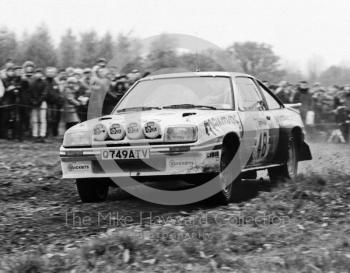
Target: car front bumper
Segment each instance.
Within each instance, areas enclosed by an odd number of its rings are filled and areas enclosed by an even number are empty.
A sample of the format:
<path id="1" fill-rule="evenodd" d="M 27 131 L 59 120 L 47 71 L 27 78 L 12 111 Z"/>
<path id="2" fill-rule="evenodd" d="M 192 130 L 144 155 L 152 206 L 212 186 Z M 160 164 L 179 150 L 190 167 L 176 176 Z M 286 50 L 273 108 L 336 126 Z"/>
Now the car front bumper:
<path id="1" fill-rule="evenodd" d="M 193 145 L 181 145 L 181 144 L 153 146 L 104 147 L 82 148 L 60 148 L 60 155 L 63 178 L 92 178 L 115 177 L 163 176 L 180 175 L 192 174 L 213 173 L 219 172 L 220 168 L 221 145 L 217 143 L 213 144 L 197 146 Z M 139 149 L 149 149 L 149 157 L 144 159 L 112 159 L 108 160 L 102 159 L 102 153 L 107 150 L 122 149 L 122 148 Z"/>

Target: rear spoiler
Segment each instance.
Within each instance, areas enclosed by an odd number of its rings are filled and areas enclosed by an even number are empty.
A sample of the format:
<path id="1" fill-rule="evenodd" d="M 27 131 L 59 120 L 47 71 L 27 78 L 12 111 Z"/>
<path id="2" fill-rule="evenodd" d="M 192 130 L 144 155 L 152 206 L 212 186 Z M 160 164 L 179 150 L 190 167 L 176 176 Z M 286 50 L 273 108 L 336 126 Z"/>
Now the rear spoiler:
<path id="1" fill-rule="evenodd" d="M 290 108 L 299 109 L 300 108 L 302 104 L 300 103 L 294 103 L 292 104 L 285 104 L 284 103 L 285 107 Z"/>

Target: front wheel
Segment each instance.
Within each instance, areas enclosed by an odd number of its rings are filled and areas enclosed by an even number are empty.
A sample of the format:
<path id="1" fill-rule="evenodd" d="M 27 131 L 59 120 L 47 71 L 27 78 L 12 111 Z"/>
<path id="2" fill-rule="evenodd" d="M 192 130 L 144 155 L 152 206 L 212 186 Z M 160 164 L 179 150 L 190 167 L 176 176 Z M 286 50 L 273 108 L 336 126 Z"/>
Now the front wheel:
<path id="1" fill-rule="evenodd" d="M 107 198 L 108 194 L 109 186 L 108 182 L 104 179 L 77 179 L 76 182 L 77 190 L 79 194 L 81 201 L 85 203 L 92 202 L 98 202 L 105 201 Z"/>
<path id="2" fill-rule="evenodd" d="M 296 142 L 294 138 L 291 138 L 288 144 L 288 153 L 287 162 L 282 165 L 278 167 L 270 168 L 268 171 L 270 179 L 270 180 L 274 182 L 289 179 L 293 179 L 297 176 L 298 170 L 297 151 L 297 147 Z"/>
<path id="3" fill-rule="evenodd" d="M 233 200 L 235 188 L 233 184 L 236 184 L 240 179 L 240 174 L 238 178 L 233 177 L 233 174 L 227 170 L 225 171 L 226 167 L 230 164 L 233 159 L 235 154 L 234 150 L 226 146 L 223 146 L 221 154 L 220 164 L 219 183 L 220 191 L 213 196 L 210 200 L 215 203 L 220 204 L 227 204 L 231 202 Z M 239 165 L 239 161 L 234 163 Z"/>

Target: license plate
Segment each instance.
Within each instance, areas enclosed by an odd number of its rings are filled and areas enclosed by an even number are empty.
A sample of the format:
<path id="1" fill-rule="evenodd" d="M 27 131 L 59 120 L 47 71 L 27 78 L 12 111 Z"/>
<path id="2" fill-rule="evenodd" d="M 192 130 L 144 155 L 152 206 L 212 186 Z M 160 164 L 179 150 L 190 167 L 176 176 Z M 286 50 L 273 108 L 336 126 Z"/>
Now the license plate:
<path id="1" fill-rule="evenodd" d="M 104 160 L 123 159 L 145 159 L 149 158 L 150 149 L 109 149 L 109 150 L 105 150 L 101 151 L 101 158 Z"/>

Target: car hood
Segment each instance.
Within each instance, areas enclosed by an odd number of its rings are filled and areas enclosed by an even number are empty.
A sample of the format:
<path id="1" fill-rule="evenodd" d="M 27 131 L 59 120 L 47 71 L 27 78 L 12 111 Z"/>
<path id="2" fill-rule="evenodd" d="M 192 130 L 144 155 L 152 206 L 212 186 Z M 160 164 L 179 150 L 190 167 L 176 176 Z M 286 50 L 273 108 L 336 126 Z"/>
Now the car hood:
<path id="1" fill-rule="evenodd" d="M 161 110 L 142 111 L 134 112 L 120 113 L 112 115 L 108 115 L 93 119 L 79 124 L 70 129 L 77 130 L 85 130 L 92 126 L 92 127 L 97 123 L 102 123 L 106 125 L 114 123 L 119 123 L 125 126 L 129 123 L 136 122 L 143 124 L 150 121 L 158 122 L 162 126 L 160 127 L 172 125 L 190 124 L 197 125 L 204 120 L 214 116 L 230 113 L 232 113 L 231 111 L 223 110 L 209 110 L 187 109 L 163 109 Z"/>
<path id="2" fill-rule="evenodd" d="M 106 120 L 110 119 L 114 121 L 128 122 L 139 121 L 143 122 L 154 121 L 158 122 L 162 125 L 163 124 L 169 125 L 184 124 L 196 124 L 201 122 L 201 120 L 214 115 L 222 113 L 228 111 L 220 110 L 209 110 L 187 109 L 163 109 L 161 110 L 143 111 L 139 112 L 121 113 L 114 115 L 106 116 L 101 118 L 102 120 Z"/>

